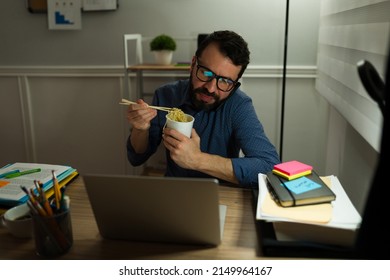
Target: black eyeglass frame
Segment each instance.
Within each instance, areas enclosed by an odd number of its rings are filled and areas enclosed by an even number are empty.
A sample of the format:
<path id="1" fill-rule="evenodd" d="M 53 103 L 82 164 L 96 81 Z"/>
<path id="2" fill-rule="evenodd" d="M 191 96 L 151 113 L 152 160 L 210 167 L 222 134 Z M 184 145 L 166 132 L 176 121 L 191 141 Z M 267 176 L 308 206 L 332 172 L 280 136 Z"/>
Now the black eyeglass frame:
<path id="1" fill-rule="evenodd" d="M 228 92 L 233 90 L 236 87 L 240 85 L 239 81 L 238 83 L 238 78 L 237 80 L 233 80 L 229 78 L 222 76 L 216 75 L 213 71 L 208 68 L 204 66 L 199 64 L 199 61 L 197 56 L 196 59 L 196 67 L 197 65 L 196 73 L 195 73 L 198 80 L 202 81 L 203 82 L 209 82 L 213 80 L 214 78 L 216 81 L 216 85 L 218 89 L 224 92 Z M 201 67 L 207 71 L 211 72 L 212 76 L 210 76 L 207 80 L 203 80 L 198 77 L 198 72 Z M 218 81 L 221 79 L 231 81 L 231 87 L 227 90 L 221 89 L 218 84 Z"/>

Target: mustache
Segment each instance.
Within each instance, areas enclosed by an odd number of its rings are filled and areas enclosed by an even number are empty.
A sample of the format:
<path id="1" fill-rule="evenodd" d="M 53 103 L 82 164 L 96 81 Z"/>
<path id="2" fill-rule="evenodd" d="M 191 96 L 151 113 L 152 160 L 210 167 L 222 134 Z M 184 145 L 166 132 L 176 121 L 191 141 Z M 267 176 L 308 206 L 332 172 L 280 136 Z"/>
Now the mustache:
<path id="1" fill-rule="evenodd" d="M 211 97 L 216 98 L 216 94 L 214 92 L 210 93 L 206 88 L 196 88 L 195 90 L 194 88 L 194 93 L 201 93 Z"/>

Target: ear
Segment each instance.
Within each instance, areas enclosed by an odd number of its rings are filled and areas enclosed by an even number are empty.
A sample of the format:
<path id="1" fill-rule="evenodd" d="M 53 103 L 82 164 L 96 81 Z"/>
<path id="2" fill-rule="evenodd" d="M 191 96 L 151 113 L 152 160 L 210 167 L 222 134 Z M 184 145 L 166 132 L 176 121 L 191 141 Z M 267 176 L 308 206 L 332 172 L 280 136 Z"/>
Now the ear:
<path id="1" fill-rule="evenodd" d="M 192 73 L 194 68 L 195 68 L 196 62 L 196 56 L 193 56 L 192 59 L 189 71 L 191 72 L 189 73 Z"/>

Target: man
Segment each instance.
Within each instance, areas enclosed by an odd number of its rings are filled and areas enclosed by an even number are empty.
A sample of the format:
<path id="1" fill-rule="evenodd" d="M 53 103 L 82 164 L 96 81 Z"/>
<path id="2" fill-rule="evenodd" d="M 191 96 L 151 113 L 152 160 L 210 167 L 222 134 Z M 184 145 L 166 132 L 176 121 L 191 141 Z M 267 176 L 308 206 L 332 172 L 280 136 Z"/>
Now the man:
<path id="1" fill-rule="evenodd" d="M 162 140 L 167 152 L 167 165 L 166 176 L 187 177 L 212 177 L 244 187 L 257 188 L 258 180 L 258 173 L 265 173 L 272 170 L 274 165 L 279 163 L 279 158 L 274 146 L 270 142 L 266 135 L 261 124 L 256 115 L 251 98 L 239 89 L 240 83 L 238 82 L 249 63 L 249 51 L 246 43 L 241 36 L 231 31 L 216 31 L 204 39 L 192 59 L 190 70 L 190 78 L 165 85 L 157 89 L 153 98 L 152 105 L 178 108 L 195 118 L 190 138 L 174 130 L 164 127 L 166 113 L 149 108 L 145 102 L 139 99 L 135 105 L 129 105 L 127 115 L 128 121 L 132 128 L 127 144 L 128 159 L 133 166 L 142 165 L 151 155 L 155 153 Z M 244 156 L 240 158 L 240 150 Z"/>

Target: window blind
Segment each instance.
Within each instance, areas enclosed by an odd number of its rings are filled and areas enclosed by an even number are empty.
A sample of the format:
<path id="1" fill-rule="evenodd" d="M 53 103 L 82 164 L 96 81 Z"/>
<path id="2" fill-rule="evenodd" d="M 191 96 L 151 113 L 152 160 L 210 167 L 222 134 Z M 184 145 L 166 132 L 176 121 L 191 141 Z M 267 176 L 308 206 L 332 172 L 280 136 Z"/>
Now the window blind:
<path id="1" fill-rule="evenodd" d="M 362 136 L 375 150 L 379 152 L 383 118 L 376 102 L 368 95 L 359 78 L 357 70 L 357 63 L 362 60 L 366 60 L 372 63 L 384 81 L 386 69 L 386 64 L 389 48 L 390 18 L 390 0 L 323 0 L 321 4 L 319 37 L 318 44 L 316 90 L 324 96 Z"/>

